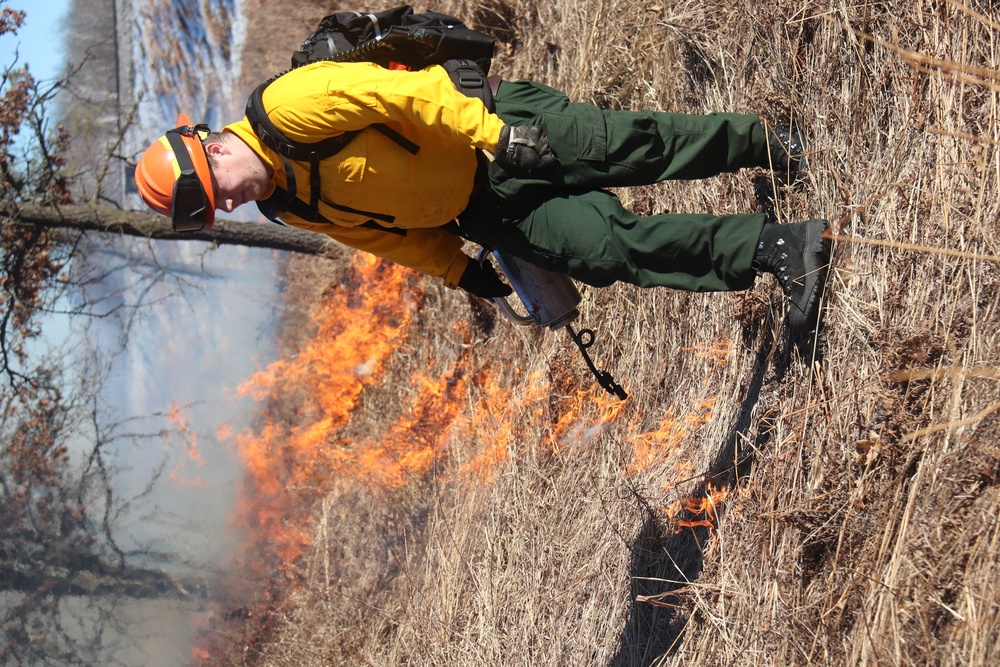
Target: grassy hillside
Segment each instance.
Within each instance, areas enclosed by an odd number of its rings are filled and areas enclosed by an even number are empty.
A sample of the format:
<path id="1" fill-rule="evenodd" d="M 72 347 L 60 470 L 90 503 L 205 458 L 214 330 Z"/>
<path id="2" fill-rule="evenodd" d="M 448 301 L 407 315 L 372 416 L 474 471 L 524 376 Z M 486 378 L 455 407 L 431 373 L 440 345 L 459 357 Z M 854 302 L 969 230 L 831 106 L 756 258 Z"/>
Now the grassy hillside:
<path id="1" fill-rule="evenodd" d="M 288 265 L 287 359 L 247 383 L 266 409 L 259 430 L 238 436 L 251 473 L 243 517 L 248 552 L 232 599 L 253 598 L 256 606 L 221 615 L 213 644 L 228 647 L 224 664 L 309 665 L 986 665 L 1000 663 L 1000 492 L 998 298 L 1000 15 L 984 0 L 929 0 L 878 2 L 708 0 L 620 1 L 447 0 L 434 7 L 494 33 L 502 41 L 494 73 L 537 79 L 607 108 L 756 112 L 775 122 L 792 118 L 811 134 L 811 167 L 806 182 L 793 189 L 775 186 L 763 171 L 621 193 L 635 210 L 770 211 L 782 222 L 827 216 L 835 231 L 834 262 L 824 300 L 825 326 L 815 339 L 796 339 L 784 328 L 783 297 L 768 278 L 746 293 L 697 295 L 619 286 L 585 291 L 580 322 L 598 333 L 591 353 L 631 394 L 621 403 L 598 388 L 565 334 L 513 327 L 485 305 L 404 271 L 341 252 L 326 260 L 293 260 Z M 247 1 L 252 19 L 248 61 L 277 70 L 322 11 L 309 2 Z"/>

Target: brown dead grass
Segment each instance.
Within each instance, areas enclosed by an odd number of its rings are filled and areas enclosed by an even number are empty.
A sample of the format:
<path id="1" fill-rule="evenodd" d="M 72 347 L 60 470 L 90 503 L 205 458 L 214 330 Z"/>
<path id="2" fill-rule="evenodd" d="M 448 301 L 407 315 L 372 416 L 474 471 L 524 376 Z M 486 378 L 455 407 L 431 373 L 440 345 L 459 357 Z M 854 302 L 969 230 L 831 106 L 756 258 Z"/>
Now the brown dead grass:
<path id="1" fill-rule="evenodd" d="M 582 320 L 599 333 L 593 352 L 631 393 L 622 419 L 547 449 L 541 445 L 568 402 L 556 395 L 542 412 L 497 415 L 518 425 L 508 459 L 487 483 L 432 476 L 386 494 L 350 484 L 316 504 L 313 543 L 259 641 L 233 650 L 225 664 L 307 665 L 990 665 L 1000 663 L 1000 497 L 998 297 L 1000 142 L 998 114 L 1000 15 L 978 0 L 854 3 L 826 0 L 673 0 L 641 3 L 502 0 L 448 1 L 436 7 L 493 31 L 503 41 L 494 71 L 509 77 L 531 76 L 601 106 L 693 112 L 753 111 L 775 120 L 793 117 L 811 132 L 813 154 L 807 183 L 792 191 L 773 188 L 764 174 L 748 173 L 622 194 L 637 209 L 745 211 L 768 207 L 781 222 L 825 215 L 839 238 L 825 302 L 826 326 L 818 340 L 796 340 L 781 325 L 782 298 L 767 279 L 743 294 L 695 295 L 621 287 L 585 291 Z M 518 330 L 475 309 L 466 298 L 429 282 L 416 338 L 427 343 L 401 350 L 384 382 L 367 394 L 369 406 L 400 405 L 411 368 L 470 344 L 479 351 L 473 365 L 499 360 L 562 379 L 567 392 L 593 384 L 564 335 Z M 247 0 L 254 63 L 278 53 L 279 68 L 322 10 L 312 3 Z M 622 474 L 634 455 L 625 424 L 654 426 L 666 415 L 687 415 L 712 398 L 711 419 L 684 435 L 663 462 L 632 476 Z M 290 266 L 288 329 L 304 337 L 302 312 L 337 281 L 337 263 L 295 259 Z M 703 491 L 709 481 L 730 488 L 717 528 L 676 529 L 662 509 Z M 379 432 L 378 410 L 362 410 L 352 428 Z M 732 341 L 721 364 L 703 352 L 720 341 Z M 455 320 L 479 323 L 462 339 L 446 326 Z"/>

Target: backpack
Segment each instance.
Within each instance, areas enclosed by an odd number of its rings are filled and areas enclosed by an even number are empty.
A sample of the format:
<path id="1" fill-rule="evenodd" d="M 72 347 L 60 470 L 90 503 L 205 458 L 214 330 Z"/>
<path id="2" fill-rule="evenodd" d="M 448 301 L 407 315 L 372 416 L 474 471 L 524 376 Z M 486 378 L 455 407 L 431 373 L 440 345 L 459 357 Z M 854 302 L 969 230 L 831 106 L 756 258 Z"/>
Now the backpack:
<path id="1" fill-rule="evenodd" d="M 470 59 L 476 61 L 484 73 L 488 74 L 495 44 L 493 38 L 468 28 L 456 18 L 431 11 L 416 15 L 408 4 L 396 8 L 376 13 L 342 12 L 325 17 L 314 32 L 309 35 L 291 58 L 292 68 L 326 59 L 342 62 L 370 61 L 388 68 L 401 65 L 409 69 L 418 69 L 456 59 Z"/>
<path id="2" fill-rule="evenodd" d="M 481 99 L 492 112 L 494 105 L 487 77 L 495 44 L 494 38 L 468 28 L 457 18 L 435 12 L 415 14 L 409 4 L 377 13 L 341 12 L 324 17 L 315 31 L 308 35 L 291 59 L 292 69 L 323 60 L 339 62 L 373 62 L 390 69 L 421 69 L 433 65 L 442 65 L 460 92 Z M 259 210 L 271 221 L 281 223 L 278 216 L 286 210 L 309 222 L 327 222 L 318 212 L 320 184 L 319 163 L 343 149 L 361 130 L 352 131 L 311 144 L 289 140 L 271 122 L 263 106 L 263 93 L 267 86 L 289 70 L 267 80 L 251 93 L 246 109 L 246 116 L 253 130 L 265 145 L 277 152 L 285 163 L 288 189 L 278 188 L 269 199 L 257 202 Z M 308 204 L 297 197 L 294 176 L 288 159 L 310 163 L 310 200 Z M 365 226 L 405 235 L 405 230 L 385 227 L 377 222 L 390 223 L 395 219 L 390 215 L 362 211 L 328 202 L 323 202 L 334 209 L 371 218 Z M 411 154 L 416 154 L 421 148 L 388 126 L 376 124 L 369 127 L 381 132 Z"/>

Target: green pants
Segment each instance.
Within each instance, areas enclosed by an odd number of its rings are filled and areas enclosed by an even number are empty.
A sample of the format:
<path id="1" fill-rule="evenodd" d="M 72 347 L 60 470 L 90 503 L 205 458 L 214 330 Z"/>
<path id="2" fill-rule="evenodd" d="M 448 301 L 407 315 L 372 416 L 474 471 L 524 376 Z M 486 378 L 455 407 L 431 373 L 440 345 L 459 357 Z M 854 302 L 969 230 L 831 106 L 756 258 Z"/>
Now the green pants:
<path id="1" fill-rule="evenodd" d="M 736 290 L 750 288 L 756 275 L 750 265 L 766 215 L 665 214 L 642 217 L 628 211 L 617 197 L 602 188 L 646 185 L 669 179 L 697 179 L 769 163 L 765 129 L 756 115 L 718 114 L 699 116 L 654 112 L 605 111 L 591 105 L 570 102 L 564 94 L 533 81 L 502 82 L 496 96 L 497 114 L 510 124 L 546 124 L 550 143 L 562 165 L 538 178 L 515 178 L 493 163 L 488 167 L 492 194 L 474 199 L 459 219 L 463 235 L 487 247 L 506 252 L 553 271 L 565 273 L 586 284 L 605 287 L 618 280 L 646 287 L 661 286 L 693 291 Z"/>

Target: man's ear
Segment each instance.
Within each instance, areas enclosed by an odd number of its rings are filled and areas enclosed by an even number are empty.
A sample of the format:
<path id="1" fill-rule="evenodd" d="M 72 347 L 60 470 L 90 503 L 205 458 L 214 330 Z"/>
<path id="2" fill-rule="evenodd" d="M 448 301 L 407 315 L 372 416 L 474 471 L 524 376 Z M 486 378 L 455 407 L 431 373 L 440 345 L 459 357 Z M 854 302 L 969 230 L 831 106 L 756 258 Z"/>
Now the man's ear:
<path id="1" fill-rule="evenodd" d="M 230 154 L 231 150 L 224 142 L 214 141 L 213 142 L 205 143 L 204 148 L 207 155 L 214 158 L 217 157 Z"/>

